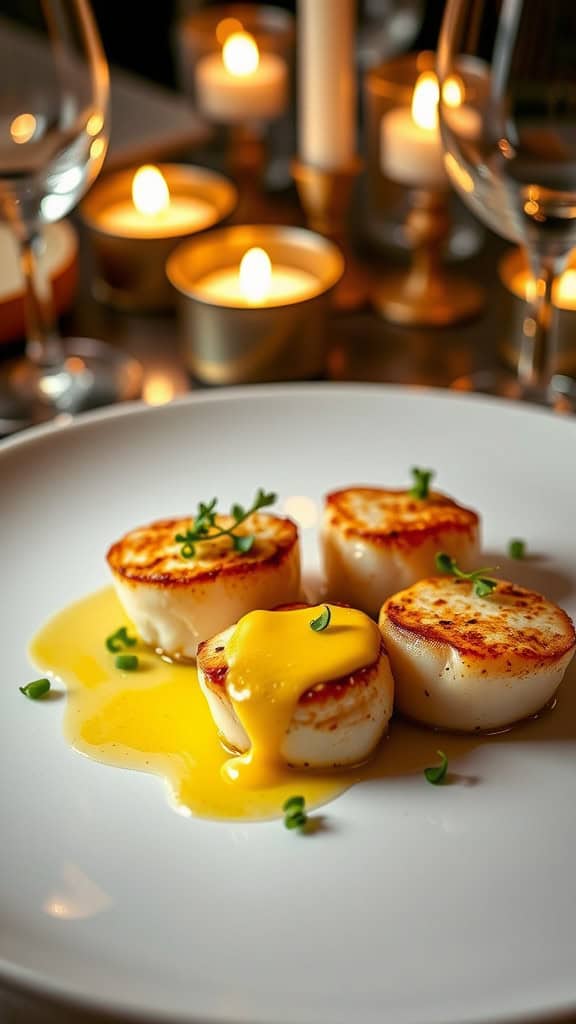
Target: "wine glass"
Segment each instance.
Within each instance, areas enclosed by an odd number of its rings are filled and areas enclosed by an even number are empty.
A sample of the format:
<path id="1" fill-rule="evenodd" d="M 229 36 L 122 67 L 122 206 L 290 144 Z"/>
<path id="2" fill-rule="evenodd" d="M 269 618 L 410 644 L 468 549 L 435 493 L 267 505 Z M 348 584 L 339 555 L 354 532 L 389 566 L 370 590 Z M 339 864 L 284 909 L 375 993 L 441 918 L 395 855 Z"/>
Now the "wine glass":
<path id="1" fill-rule="evenodd" d="M 66 216 L 98 175 L 108 147 L 108 68 L 88 0 L 39 0 L 29 5 L 33 23 L 29 27 L 3 17 L 0 21 L 0 218 L 10 225 L 18 242 L 25 293 L 27 335 L 26 358 L 0 372 L 0 431 L 5 433 L 63 411 L 72 411 L 125 397 L 136 386 L 139 365 L 110 346 L 90 339 L 61 339 L 57 333 L 51 301 L 51 282 L 40 258 L 43 247 L 42 226 Z"/>
<path id="2" fill-rule="evenodd" d="M 526 247 L 534 280 L 533 293 L 523 321 L 516 378 L 503 373 L 473 377 L 468 382 L 474 389 L 554 403 L 554 342 L 552 294 L 554 283 L 576 241 L 576 64 L 573 41 L 576 37 L 576 3 L 572 0 L 448 0 L 439 41 L 438 68 L 441 89 L 440 118 L 447 170 L 459 194 L 472 211 L 495 232 Z"/>

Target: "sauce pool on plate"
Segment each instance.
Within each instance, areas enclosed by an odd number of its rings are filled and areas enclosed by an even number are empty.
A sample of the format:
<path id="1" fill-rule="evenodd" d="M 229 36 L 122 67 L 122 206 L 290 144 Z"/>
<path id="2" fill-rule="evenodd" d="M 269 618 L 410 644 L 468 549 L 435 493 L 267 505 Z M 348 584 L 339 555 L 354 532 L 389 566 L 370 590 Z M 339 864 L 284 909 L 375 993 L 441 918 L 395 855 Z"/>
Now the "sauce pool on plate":
<path id="1" fill-rule="evenodd" d="M 341 771 L 313 772 L 282 767 L 270 785 L 247 787 L 233 784 L 224 777 L 221 770 L 230 757 L 221 745 L 193 666 L 167 664 L 140 643 L 130 651 L 138 653 L 139 670 L 125 673 L 114 667 L 114 656 L 106 650 L 105 639 L 127 621 L 113 589 L 108 587 L 73 604 L 56 614 L 37 634 L 30 647 L 31 660 L 44 672 L 54 673 L 65 683 L 68 693 L 63 731 L 72 747 L 100 763 L 157 774 L 167 781 L 174 804 L 199 816 L 224 819 L 264 819 L 279 816 L 284 800 L 295 793 L 304 796 L 307 806 L 317 806 L 334 797 L 362 778 L 369 777 L 372 769 L 364 767 Z"/>

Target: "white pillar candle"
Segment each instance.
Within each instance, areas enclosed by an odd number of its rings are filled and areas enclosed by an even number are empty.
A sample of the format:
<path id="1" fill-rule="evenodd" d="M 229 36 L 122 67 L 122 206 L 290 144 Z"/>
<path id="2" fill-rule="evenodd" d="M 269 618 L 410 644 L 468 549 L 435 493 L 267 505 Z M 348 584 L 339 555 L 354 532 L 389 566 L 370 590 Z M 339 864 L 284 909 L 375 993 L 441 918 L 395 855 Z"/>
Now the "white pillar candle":
<path id="1" fill-rule="evenodd" d="M 381 124 L 381 165 L 383 173 L 392 180 L 407 186 L 423 188 L 448 188 L 448 180 L 444 165 L 442 145 L 438 122 L 438 104 L 439 92 L 437 79 L 433 72 L 424 72 L 416 82 L 411 108 L 396 108 L 385 114 Z"/>
<path id="2" fill-rule="evenodd" d="M 227 39 L 221 51 L 207 55 L 199 60 L 196 69 L 196 88 L 198 108 L 206 117 L 215 122 L 230 123 L 273 120 L 282 114 L 287 104 L 287 65 L 285 60 L 276 54 L 260 53 L 256 43 L 251 35 L 243 31 L 234 33 Z"/>
<path id="3" fill-rule="evenodd" d="M 298 0 L 299 83 L 299 156 L 302 162 L 327 170 L 338 170 L 348 166 L 356 155 L 356 93 L 354 48 L 356 13 L 356 0 Z"/>

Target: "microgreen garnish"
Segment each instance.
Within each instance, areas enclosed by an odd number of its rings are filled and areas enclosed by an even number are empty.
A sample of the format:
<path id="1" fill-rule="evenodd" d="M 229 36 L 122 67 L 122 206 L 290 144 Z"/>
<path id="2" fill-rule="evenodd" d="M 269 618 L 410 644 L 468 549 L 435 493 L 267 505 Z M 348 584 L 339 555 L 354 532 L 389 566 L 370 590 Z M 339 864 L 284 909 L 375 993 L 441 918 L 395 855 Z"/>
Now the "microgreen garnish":
<path id="1" fill-rule="evenodd" d="M 308 820 L 305 810 L 305 800 L 303 796 L 296 795 L 287 799 L 283 805 L 282 809 L 284 813 L 284 824 L 287 829 L 297 829 L 301 831 L 305 828 Z"/>
<path id="2" fill-rule="evenodd" d="M 409 492 L 411 497 L 420 500 L 428 499 L 430 483 L 435 474 L 433 470 L 419 468 L 414 466 L 411 471 L 413 476 L 413 485 Z"/>
<path id="3" fill-rule="evenodd" d="M 128 635 L 127 627 L 123 626 L 106 638 L 105 643 L 106 647 L 110 653 L 116 654 L 124 648 L 128 647 L 132 647 L 136 645 L 137 639 Z"/>
<path id="4" fill-rule="evenodd" d="M 207 504 L 199 503 L 196 516 L 192 524 L 185 533 L 176 534 L 175 539 L 177 543 L 181 544 L 180 554 L 182 558 L 189 559 L 195 556 L 197 543 L 203 541 L 211 541 L 220 537 L 227 536 L 231 538 L 235 551 L 239 553 L 246 553 L 252 548 L 255 538 L 253 534 L 240 534 L 234 533 L 238 526 L 256 512 L 275 503 L 277 499 L 276 494 L 266 492 L 260 488 L 257 492 L 251 507 L 247 509 L 238 504 L 233 504 L 230 513 L 234 521 L 233 525 L 227 529 L 218 527 L 216 521 L 217 514 L 216 509 L 218 499 L 214 498 Z"/>
<path id="5" fill-rule="evenodd" d="M 493 571 L 490 567 L 480 569 L 467 573 L 460 570 L 455 561 L 451 556 L 444 552 L 438 552 L 435 557 L 436 568 L 443 573 L 450 573 L 459 579 L 468 580 L 473 583 L 473 591 L 476 596 L 481 597 L 487 597 L 497 586 L 499 581 L 484 574 Z"/>
<path id="6" fill-rule="evenodd" d="M 19 688 L 20 692 L 31 700 L 36 700 L 41 699 L 50 691 L 51 683 L 48 678 L 41 678 L 30 682 L 24 686 Z"/>
<path id="7" fill-rule="evenodd" d="M 135 671 L 139 665 L 139 660 L 137 655 L 133 654 L 118 654 L 115 659 L 115 667 L 120 670 L 125 671 Z"/>
<path id="8" fill-rule="evenodd" d="M 326 604 L 319 616 L 310 621 L 310 627 L 313 631 L 318 632 L 324 631 L 330 623 L 331 619 L 331 610 Z"/>
<path id="9" fill-rule="evenodd" d="M 515 538 L 509 541 L 508 550 L 509 557 L 513 559 L 520 560 L 524 558 L 526 553 L 526 543 L 523 539 Z"/>
<path id="10" fill-rule="evenodd" d="M 439 785 L 443 783 L 447 775 L 448 761 L 446 754 L 439 750 L 436 753 L 441 760 L 441 764 L 425 768 L 424 774 L 428 782 L 434 785 Z"/>

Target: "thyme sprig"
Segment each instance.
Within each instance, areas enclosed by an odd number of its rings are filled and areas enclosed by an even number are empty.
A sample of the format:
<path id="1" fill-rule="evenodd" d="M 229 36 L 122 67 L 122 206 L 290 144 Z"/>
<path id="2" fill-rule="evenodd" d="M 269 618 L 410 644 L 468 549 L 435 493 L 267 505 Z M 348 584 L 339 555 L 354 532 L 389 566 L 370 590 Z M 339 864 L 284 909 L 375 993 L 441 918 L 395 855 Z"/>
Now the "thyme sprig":
<path id="1" fill-rule="evenodd" d="M 497 586 L 498 580 L 484 574 L 493 571 L 491 567 L 482 568 L 468 573 L 461 570 L 458 566 L 454 558 L 444 552 L 438 552 L 435 557 L 436 568 L 443 573 L 450 573 L 459 579 L 471 581 L 473 584 L 473 591 L 476 596 L 483 598 L 488 597 Z"/>
<path id="2" fill-rule="evenodd" d="M 214 498 L 206 504 L 201 501 L 198 506 L 198 510 L 191 526 L 183 533 L 175 534 L 175 541 L 181 545 L 180 552 L 181 557 L 185 559 L 193 558 L 196 553 L 196 545 L 200 542 L 211 541 L 221 537 L 228 536 L 232 541 L 234 550 L 239 553 L 247 553 L 252 547 L 256 537 L 252 534 L 236 534 L 237 528 L 254 513 L 275 503 L 277 499 L 277 494 L 259 488 L 250 508 L 246 509 L 241 505 L 236 503 L 231 506 L 230 515 L 234 521 L 232 526 L 228 528 L 219 527 L 216 523 L 218 498 Z"/>

